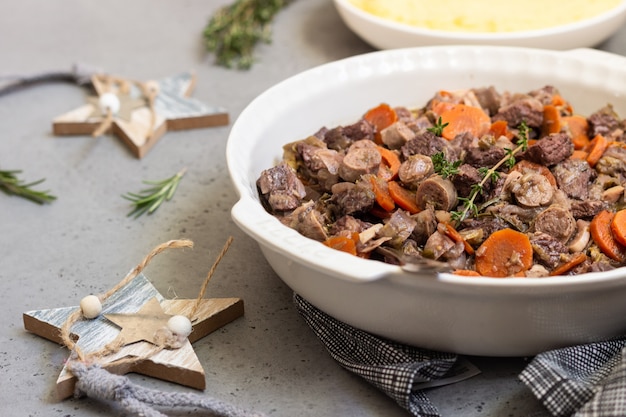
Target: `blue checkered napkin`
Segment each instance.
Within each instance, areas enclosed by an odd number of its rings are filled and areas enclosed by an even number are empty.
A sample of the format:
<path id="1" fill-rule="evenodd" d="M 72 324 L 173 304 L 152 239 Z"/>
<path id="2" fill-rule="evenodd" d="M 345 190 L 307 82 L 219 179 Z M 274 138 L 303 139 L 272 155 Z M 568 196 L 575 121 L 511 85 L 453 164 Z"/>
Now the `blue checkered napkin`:
<path id="1" fill-rule="evenodd" d="M 457 355 L 437 352 L 407 346 L 377 337 L 341 322 L 322 312 L 298 295 L 294 293 L 294 301 L 299 312 L 336 361 L 346 369 L 362 377 L 392 398 L 401 406 L 417 417 L 439 417 L 439 412 L 423 392 L 413 390 L 413 385 L 442 378 L 455 364 Z"/>
<path id="2" fill-rule="evenodd" d="M 554 416 L 597 417 L 622 417 L 626 415 L 626 339 L 618 339 L 608 341 L 554 350 L 537 355 L 522 372 L 519 377 Z"/>

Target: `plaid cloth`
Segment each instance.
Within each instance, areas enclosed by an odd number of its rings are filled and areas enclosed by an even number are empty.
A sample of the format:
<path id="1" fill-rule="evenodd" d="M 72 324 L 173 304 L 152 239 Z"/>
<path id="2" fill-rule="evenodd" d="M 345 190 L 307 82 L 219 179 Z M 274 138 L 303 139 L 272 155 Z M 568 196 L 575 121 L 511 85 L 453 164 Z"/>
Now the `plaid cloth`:
<path id="1" fill-rule="evenodd" d="M 536 356 L 520 375 L 521 379 L 554 416 L 597 417 L 622 417 L 626 415 L 626 339 L 616 339 L 608 341 L 564 348 L 542 353 Z"/>
<path id="2" fill-rule="evenodd" d="M 347 325 L 322 312 L 295 293 L 294 302 L 300 314 L 325 346 L 329 353 L 341 366 L 362 377 L 385 393 L 416 417 L 440 417 L 439 412 L 420 388 L 423 383 L 445 377 L 458 359 L 456 355 L 412 347 L 381 338 Z M 518 376 L 553 416 L 594 417 L 626 417 L 626 338 L 554 350 L 537 355 Z"/>
<path id="3" fill-rule="evenodd" d="M 412 347 L 386 340 L 357 329 L 335 319 L 321 311 L 296 294 L 293 299 L 299 312 L 325 346 L 333 358 L 346 369 L 362 377 L 394 399 L 398 404 L 418 417 L 440 417 L 437 409 L 422 391 L 414 391 L 413 386 L 418 383 L 430 381 L 443 377 L 455 364 L 457 355 L 437 352 Z"/>

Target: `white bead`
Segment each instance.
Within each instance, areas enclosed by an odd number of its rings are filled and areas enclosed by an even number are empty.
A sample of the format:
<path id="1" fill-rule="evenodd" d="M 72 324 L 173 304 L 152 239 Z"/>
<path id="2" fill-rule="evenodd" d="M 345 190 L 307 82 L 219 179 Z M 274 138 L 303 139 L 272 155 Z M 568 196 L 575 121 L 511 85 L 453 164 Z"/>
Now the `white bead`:
<path id="1" fill-rule="evenodd" d="M 106 114 L 110 110 L 114 115 L 118 113 L 120 109 L 121 104 L 119 98 L 113 93 L 103 93 L 99 98 L 99 103 L 102 114 Z"/>
<path id="2" fill-rule="evenodd" d="M 102 305 L 98 297 L 94 295 L 89 295 L 85 297 L 80 301 L 80 307 L 85 318 L 91 319 L 95 318 L 101 313 L 102 309 Z"/>
<path id="3" fill-rule="evenodd" d="M 189 336 L 192 330 L 192 325 L 190 321 L 187 317 L 180 315 L 175 315 L 168 320 L 167 326 L 171 332 L 177 335 L 185 337 Z"/>

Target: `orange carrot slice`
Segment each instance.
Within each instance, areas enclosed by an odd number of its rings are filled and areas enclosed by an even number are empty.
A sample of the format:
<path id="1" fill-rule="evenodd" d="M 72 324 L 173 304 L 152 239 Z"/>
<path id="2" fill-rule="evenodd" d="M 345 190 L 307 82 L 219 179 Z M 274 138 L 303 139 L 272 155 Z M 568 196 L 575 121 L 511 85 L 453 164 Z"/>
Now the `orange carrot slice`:
<path id="1" fill-rule="evenodd" d="M 453 104 L 445 103 L 446 105 L 437 104 L 432 110 L 442 118 L 442 124 L 448 124 L 443 130 L 442 135 L 445 139 L 452 140 L 459 134 L 467 132 L 476 137 L 480 137 L 487 133 L 491 126 L 491 121 L 489 116 L 480 108 L 463 104 Z"/>
<path id="2" fill-rule="evenodd" d="M 549 273 L 550 276 L 556 276 L 563 275 L 582 263 L 587 260 L 587 255 L 584 253 L 577 253 L 568 261 L 559 266 Z"/>
<path id="3" fill-rule="evenodd" d="M 616 212 L 611 222 L 611 231 L 613 235 L 614 239 L 622 245 L 626 246 L 626 209 L 623 209 Z"/>
<path id="4" fill-rule="evenodd" d="M 615 214 L 607 210 L 604 210 L 597 214 L 592 220 L 589 227 L 590 233 L 593 240 L 604 254 L 615 261 L 622 262 L 626 259 L 626 248 L 617 241 L 614 237 L 611 228 L 611 224 Z"/>
<path id="5" fill-rule="evenodd" d="M 394 179 L 397 177 L 401 163 L 399 156 L 393 151 L 382 146 L 376 147 L 381 155 L 382 160 L 388 168 L 388 172 L 390 177 L 385 179 L 389 180 Z"/>
<path id="6" fill-rule="evenodd" d="M 463 243 L 465 251 L 471 256 L 475 253 L 474 249 L 452 225 L 448 223 L 445 224 L 446 228 L 445 233 L 448 237 L 454 241 Z"/>
<path id="7" fill-rule="evenodd" d="M 571 116 L 566 116 L 561 119 L 563 127 L 570 135 L 574 144 L 574 148 L 577 150 L 581 150 L 588 146 L 590 142 L 588 135 L 588 130 L 589 128 L 587 119 L 583 116 L 579 115 L 573 115 Z"/>
<path id="8" fill-rule="evenodd" d="M 392 211 L 395 207 L 395 203 L 393 199 L 390 195 L 388 189 L 387 182 L 373 175 L 369 175 L 368 177 L 373 189 L 375 196 L 376 201 L 380 206 L 382 208 L 388 212 Z"/>
<path id="9" fill-rule="evenodd" d="M 411 214 L 415 214 L 421 211 L 416 201 L 415 193 L 401 186 L 398 182 L 394 181 L 389 181 L 387 185 L 389 194 L 397 205 Z"/>
<path id="10" fill-rule="evenodd" d="M 592 140 L 589 145 L 589 153 L 587 157 L 587 161 L 591 167 L 595 166 L 609 146 L 609 141 L 602 135 L 597 134 Z"/>
<path id="11" fill-rule="evenodd" d="M 475 262 L 475 268 L 478 273 L 484 276 L 497 277 L 502 277 L 513 276 L 528 270 L 532 266 L 533 252 L 530 240 L 526 234 L 508 228 L 497 231 L 491 234 L 481 245 L 476 251 Z"/>
<path id="12" fill-rule="evenodd" d="M 380 145 L 382 142 L 380 131 L 381 131 L 392 124 L 396 122 L 398 118 L 395 110 L 385 103 L 382 103 L 376 107 L 369 109 L 364 116 L 364 119 L 370 123 L 375 126 L 376 130 L 375 135 L 375 142 Z"/>

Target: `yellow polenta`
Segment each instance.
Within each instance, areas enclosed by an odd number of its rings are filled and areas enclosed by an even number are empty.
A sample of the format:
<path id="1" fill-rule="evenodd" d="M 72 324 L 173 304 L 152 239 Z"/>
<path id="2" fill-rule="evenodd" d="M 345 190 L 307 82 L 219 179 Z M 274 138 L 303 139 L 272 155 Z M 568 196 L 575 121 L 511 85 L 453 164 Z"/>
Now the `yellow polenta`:
<path id="1" fill-rule="evenodd" d="M 624 0 L 349 0 L 357 7 L 376 16 L 412 26 L 445 31 L 484 32 L 509 32 L 542 29 L 575 22 L 601 14 L 619 5 Z"/>

